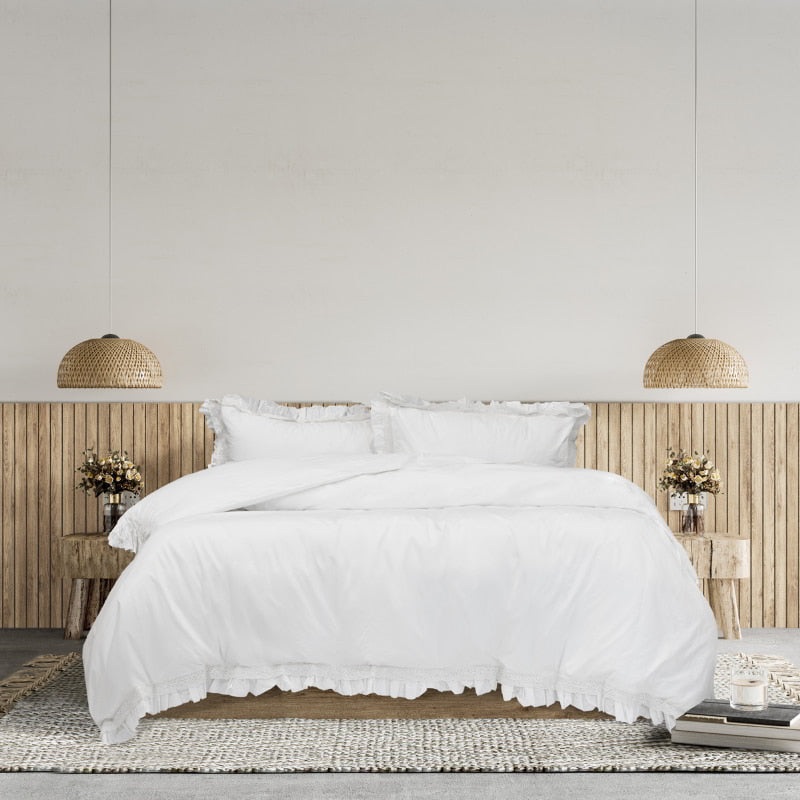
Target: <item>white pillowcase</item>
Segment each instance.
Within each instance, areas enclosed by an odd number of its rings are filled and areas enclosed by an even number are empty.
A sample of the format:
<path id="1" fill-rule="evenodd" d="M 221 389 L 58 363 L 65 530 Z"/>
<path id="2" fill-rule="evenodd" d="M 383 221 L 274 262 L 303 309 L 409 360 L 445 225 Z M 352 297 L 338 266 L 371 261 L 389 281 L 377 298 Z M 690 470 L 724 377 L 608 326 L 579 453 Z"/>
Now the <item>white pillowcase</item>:
<path id="1" fill-rule="evenodd" d="M 416 398 L 382 393 L 372 401 L 372 420 L 375 450 L 379 453 L 394 453 L 467 456 L 499 463 L 523 463 L 574 468 L 576 459 L 576 438 L 581 427 L 590 418 L 590 408 L 580 403 L 552 402 L 543 403 L 493 402 L 488 404 L 466 400 L 434 403 Z"/>
<path id="2" fill-rule="evenodd" d="M 280 458 L 294 458 L 311 456 L 364 454 L 373 452 L 369 407 L 361 405 L 348 406 L 338 405 L 297 408 L 280 405 L 272 401 L 247 399 L 236 395 L 226 395 L 220 400 L 206 400 L 199 411 L 206 415 L 207 424 L 215 432 L 215 442 L 211 465 L 216 466 L 224 463 L 265 457 Z"/>

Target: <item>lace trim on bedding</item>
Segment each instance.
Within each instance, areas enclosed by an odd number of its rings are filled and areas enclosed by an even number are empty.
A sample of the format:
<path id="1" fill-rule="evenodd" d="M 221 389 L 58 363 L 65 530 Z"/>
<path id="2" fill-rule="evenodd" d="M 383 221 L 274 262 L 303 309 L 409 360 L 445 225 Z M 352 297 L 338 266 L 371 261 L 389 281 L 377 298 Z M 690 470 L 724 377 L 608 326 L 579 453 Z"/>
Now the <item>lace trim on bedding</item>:
<path id="1" fill-rule="evenodd" d="M 545 402 L 523 403 L 519 401 L 492 401 L 488 403 L 463 399 L 441 402 L 433 402 L 411 396 L 396 395 L 381 391 L 371 404 L 371 415 L 374 445 L 377 453 L 394 453 L 391 411 L 392 407 L 414 408 L 429 411 L 460 411 L 474 413 L 495 413 L 522 416 L 565 416 L 574 418 L 570 451 L 572 461 L 574 461 L 575 438 L 581 426 L 585 424 L 591 416 L 591 409 L 583 403 L 559 402 Z"/>
<path id="2" fill-rule="evenodd" d="M 245 413 L 289 422 L 308 423 L 365 421 L 371 419 L 369 406 L 361 405 L 346 406 L 342 405 L 332 405 L 326 406 L 316 405 L 300 408 L 281 405 L 272 401 L 247 398 L 236 395 L 226 395 L 220 400 L 208 399 L 200 407 L 199 412 L 206 416 L 206 423 L 215 434 L 215 443 L 210 466 L 216 466 L 227 461 L 228 437 L 221 411 L 225 407 Z"/>
<path id="3" fill-rule="evenodd" d="M 709 687 L 700 687 L 697 696 L 687 699 L 686 708 L 677 706 L 665 699 L 648 694 L 635 694 L 602 684 L 572 680 L 554 674 L 545 679 L 505 671 L 490 667 L 479 667 L 456 673 L 441 669 L 420 670 L 388 667 L 332 667 L 315 664 L 290 664 L 264 668 L 212 667 L 162 683 L 140 688 L 131 692 L 112 718 L 99 723 L 103 741 L 108 744 L 122 743 L 134 736 L 139 720 L 147 714 L 154 714 L 188 702 L 198 702 L 212 692 L 241 698 L 248 694 L 259 695 L 275 687 L 283 691 L 300 691 L 311 687 L 323 690 L 331 690 L 343 695 L 372 694 L 397 698 L 415 699 L 429 689 L 461 694 L 466 689 L 474 689 L 478 695 L 490 692 L 499 686 L 504 700 L 517 699 L 522 706 L 547 706 L 556 702 L 585 711 L 597 709 L 614 716 L 619 722 L 634 722 L 639 716 L 671 728 L 679 715 L 705 695 Z"/>
<path id="4" fill-rule="evenodd" d="M 131 518 L 126 519 L 124 515 L 116 524 L 108 536 L 108 542 L 111 547 L 122 549 L 137 553 L 147 539 L 147 528 L 138 524 Z"/>

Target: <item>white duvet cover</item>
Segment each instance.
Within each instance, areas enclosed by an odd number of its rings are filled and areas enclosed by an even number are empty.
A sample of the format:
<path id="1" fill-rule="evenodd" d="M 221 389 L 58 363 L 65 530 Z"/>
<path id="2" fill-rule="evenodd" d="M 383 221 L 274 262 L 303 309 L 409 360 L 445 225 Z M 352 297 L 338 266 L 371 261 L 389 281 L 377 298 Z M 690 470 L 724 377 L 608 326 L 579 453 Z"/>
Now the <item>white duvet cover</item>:
<path id="1" fill-rule="evenodd" d="M 460 692 L 472 686 L 481 694 L 500 686 L 505 699 L 517 698 L 523 705 L 571 704 L 585 710 L 598 708 L 628 722 L 640 715 L 671 726 L 678 715 L 711 693 L 717 629 L 686 555 L 645 493 L 618 475 L 587 470 L 371 455 L 296 461 L 257 460 L 229 464 L 182 478 L 150 495 L 125 514 L 112 535 L 112 544 L 139 551 L 109 596 L 85 643 L 84 656 L 90 711 L 108 744 L 133 737 L 139 718 L 214 692 L 238 696 L 274 688 L 295 691 L 311 686 L 348 695 L 373 693 L 414 699 L 430 688 Z"/>

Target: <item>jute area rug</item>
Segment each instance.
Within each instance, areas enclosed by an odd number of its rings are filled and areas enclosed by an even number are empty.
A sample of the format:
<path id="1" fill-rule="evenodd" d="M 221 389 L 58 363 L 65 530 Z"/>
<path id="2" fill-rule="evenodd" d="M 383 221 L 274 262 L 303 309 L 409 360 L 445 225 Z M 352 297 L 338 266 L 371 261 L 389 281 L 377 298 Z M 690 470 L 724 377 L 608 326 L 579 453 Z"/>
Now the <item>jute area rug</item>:
<path id="1" fill-rule="evenodd" d="M 800 772 L 800 755 L 673 745 L 665 728 L 642 722 L 630 724 L 604 720 L 429 719 L 421 720 L 205 720 L 147 719 L 142 721 L 136 738 L 122 745 L 103 746 L 88 712 L 80 657 L 70 656 L 41 656 L 0 685 L 0 771 L 47 771 L 73 773 L 175 772 L 198 773 L 370 772 L 572 772 L 585 771 Z M 770 702 L 800 703 L 800 673 L 783 659 L 769 658 L 763 662 L 770 672 Z M 739 654 L 718 657 L 716 696 L 726 698 L 730 664 L 767 658 Z"/>

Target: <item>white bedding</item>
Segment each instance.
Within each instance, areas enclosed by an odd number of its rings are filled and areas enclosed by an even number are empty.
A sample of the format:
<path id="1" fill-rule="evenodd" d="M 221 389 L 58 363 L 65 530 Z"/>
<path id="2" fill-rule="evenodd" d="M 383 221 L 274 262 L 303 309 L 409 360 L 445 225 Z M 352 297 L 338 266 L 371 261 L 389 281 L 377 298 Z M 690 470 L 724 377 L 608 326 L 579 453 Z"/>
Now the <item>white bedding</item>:
<path id="1" fill-rule="evenodd" d="M 125 514 L 112 535 L 113 544 L 139 550 L 109 596 L 86 641 L 84 656 L 90 710 L 108 744 L 131 738 L 141 717 L 216 692 L 237 696 L 278 688 L 295 691 L 311 686 L 347 694 L 369 693 L 414 698 L 429 688 L 459 692 L 470 686 L 483 693 L 500 686 L 506 699 L 516 698 L 524 705 L 571 704 L 583 709 L 600 708 L 627 722 L 640 715 L 666 724 L 711 693 L 717 629 L 686 555 L 645 493 L 619 476 L 590 470 L 482 463 L 463 459 L 373 455 L 287 461 L 259 460 L 229 464 L 182 478 L 150 495 Z M 266 510 L 230 511 L 256 505 Z"/>

